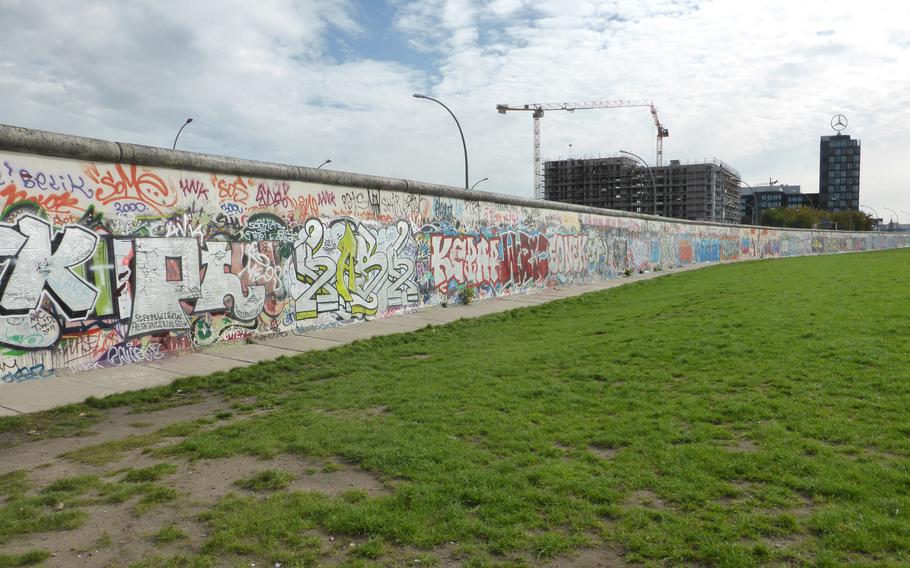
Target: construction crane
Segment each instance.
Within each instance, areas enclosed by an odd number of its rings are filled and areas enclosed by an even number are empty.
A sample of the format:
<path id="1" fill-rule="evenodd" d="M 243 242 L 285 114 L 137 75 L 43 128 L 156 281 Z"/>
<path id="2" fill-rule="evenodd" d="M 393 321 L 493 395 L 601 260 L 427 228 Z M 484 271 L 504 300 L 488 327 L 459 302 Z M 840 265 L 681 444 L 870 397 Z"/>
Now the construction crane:
<path id="1" fill-rule="evenodd" d="M 495 107 L 500 114 L 505 114 L 509 111 L 527 111 L 532 112 L 533 124 L 534 181 L 534 198 L 542 199 L 544 195 L 541 180 L 540 145 L 540 120 L 546 111 L 559 110 L 571 112 L 578 110 L 635 107 L 649 107 L 657 130 L 657 144 L 656 161 L 658 166 L 662 165 L 663 157 L 663 138 L 669 137 L 669 130 L 660 123 L 655 106 L 651 102 L 638 100 L 614 100 L 612 101 L 597 101 L 570 103 L 535 103 L 516 106 L 501 104 Z"/>

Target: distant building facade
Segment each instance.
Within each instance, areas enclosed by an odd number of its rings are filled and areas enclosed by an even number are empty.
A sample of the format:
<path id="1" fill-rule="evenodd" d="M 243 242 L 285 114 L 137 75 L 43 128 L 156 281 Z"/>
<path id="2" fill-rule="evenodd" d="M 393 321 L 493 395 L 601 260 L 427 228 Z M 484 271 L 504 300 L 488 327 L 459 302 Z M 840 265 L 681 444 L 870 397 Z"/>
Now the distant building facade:
<path id="1" fill-rule="evenodd" d="M 832 136 L 821 136 L 820 143 L 819 207 L 831 211 L 858 210 L 860 204 L 859 200 L 860 182 L 860 141 L 853 139 L 848 135 L 839 134 Z"/>
<path id="2" fill-rule="evenodd" d="M 760 224 L 762 211 L 769 209 L 782 208 L 788 208 L 795 209 L 803 207 L 819 208 L 819 194 L 804 194 L 800 192 L 801 186 L 781 184 L 779 185 L 759 185 L 742 188 L 741 201 L 741 224 Z"/>
<path id="3" fill-rule="evenodd" d="M 648 168 L 634 159 L 624 156 L 616 157 L 559 160 L 544 162 L 544 192 L 546 200 L 617 210 L 628 211 L 683 219 L 736 224 L 740 219 L 740 174 L 719 160 L 683 164 L 678 160 L 672 160 L 669 165 Z"/>

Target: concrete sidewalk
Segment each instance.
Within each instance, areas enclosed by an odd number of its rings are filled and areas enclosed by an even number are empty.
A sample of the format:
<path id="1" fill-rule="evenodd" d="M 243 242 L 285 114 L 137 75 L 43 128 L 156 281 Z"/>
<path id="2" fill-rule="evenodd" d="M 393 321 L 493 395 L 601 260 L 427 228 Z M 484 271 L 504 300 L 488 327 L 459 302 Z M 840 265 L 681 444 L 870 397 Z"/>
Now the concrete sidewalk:
<path id="1" fill-rule="evenodd" d="M 642 274 L 568 287 L 542 290 L 463 305 L 437 306 L 419 309 L 408 314 L 329 328 L 315 329 L 303 334 L 254 340 L 253 344 L 237 343 L 215 346 L 149 363 L 128 365 L 120 368 L 109 368 L 14 384 L 0 385 L 0 416 L 10 416 L 50 409 L 62 405 L 81 402 L 91 396 L 100 398 L 112 394 L 168 384 L 181 377 L 206 375 L 284 356 L 293 356 L 307 351 L 325 349 L 376 336 L 415 331 L 429 325 L 442 325 L 464 318 L 472 318 L 522 307 L 532 306 L 560 299 L 616 287 L 624 284 L 718 264 L 710 263 L 675 268 L 666 271 Z"/>

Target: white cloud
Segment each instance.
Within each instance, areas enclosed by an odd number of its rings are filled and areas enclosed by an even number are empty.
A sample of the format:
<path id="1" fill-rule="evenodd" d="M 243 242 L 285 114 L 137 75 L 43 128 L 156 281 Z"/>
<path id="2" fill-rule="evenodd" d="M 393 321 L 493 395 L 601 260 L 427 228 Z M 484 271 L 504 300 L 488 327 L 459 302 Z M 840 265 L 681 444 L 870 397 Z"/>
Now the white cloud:
<path id="1" fill-rule="evenodd" d="M 724 0 L 699 3 L 644 0 L 531 2 L 524 0 L 423 0 L 395 3 L 392 30 L 370 30 L 364 12 L 376 6 L 344 0 L 259 2 L 32 2 L 0 0 L 0 17 L 7 25 L 0 55 L 1 122 L 85 135 L 166 146 L 187 115 L 197 119 L 181 136 L 182 148 L 314 165 L 329 157 L 339 169 L 462 185 L 461 142 L 448 114 L 432 103 L 411 98 L 411 92 L 424 91 L 449 105 L 462 122 L 471 158 L 472 181 L 487 176 L 486 190 L 531 195 L 531 118 L 525 113 L 497 115 L 495 104 L 638 98 L 653 99 L 672 135 L 665 143 L 665 158 L 696 159 L 715 156 L 733 165 L 752 184 L 771 177 L 817 192 L 818 137 L 828 133 L 828 117 L 842 111 L 851 119 L 848 132 L 863 140 L 862 202 L 910 212 L 910 198 L 902 188 L 910 176 L 904 130 L 910 119 L 910 35 L 910 7 L 894 3 L 807 0 L 752 3 Z M 654 129 L 647 108 L 548 113 L 542 121 L 544 155 L 591 154 L 628 149 L 654 159 Z M 404 35 L 403 42 L 423 54 L 424 66 L 413 67 L 366 52 L 338 62 L 331 49 L 337 37 L 377 38 L 379 31 Z"/>

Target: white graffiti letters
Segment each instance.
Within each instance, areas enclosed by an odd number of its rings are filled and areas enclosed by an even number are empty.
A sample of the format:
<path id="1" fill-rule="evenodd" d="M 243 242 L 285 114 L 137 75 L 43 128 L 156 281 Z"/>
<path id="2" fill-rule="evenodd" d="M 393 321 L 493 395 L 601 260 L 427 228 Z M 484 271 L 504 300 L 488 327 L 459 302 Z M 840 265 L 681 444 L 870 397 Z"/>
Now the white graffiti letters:
<path id="1" fill-rule="evenodd" d="M 0 247 L 0 255 L 10 258 L 5 265 L 3 289 L 0 305 L 4 311 L 11 313 L 25 313 L 38 307 L 42 294 L 46 291 L 69 319 L 83 318 L 93 309 L 98 292 L 96 288 L 75 274 L 71 269 L 83 263 L 90 258 L 95 249 L 98 239 L 96 233 L 76 225 L 69 225 L 52 240 L 51 227 L 46 221 L 26 214 L 15 226 L 18 235 L 8 226 L 4 226 L 0 237 L 3 243 Z"/>
<path id="2" fill-rule="evenodd" d="M 231 244 L 227 242 L 209 241 L 205 243 L 206 248 L 202 252 L 202 263 L 206 268 L 205 277 L 202 282 L 201 289 L 201 299 L 197 302 L 194 313 L 213 311 L 223 311 L 226 306 L 225 299 L 231 296 L 232 302 L 231 314 L 239 320 L 251 320 L 258 316 L 264 306 L 265 298 L 265 286 L 249 286 L 246 296 L 242 291 L 242 285 L 240 277 L 224 269 L 230 268 L 231 258 Z"/>
<path id="3" fill-rule="evenodd" d="M 199 276 L 199 254 L 197 240 L 190 238 L 137 238 L 134 242 L 136 288 L 134 294 L 131 318 L 128 335 L 132 337 L 152 332 L 179 329 L 190 329 L 189 320 L 179 300 L 197 300 L 201 295 Z"/>

